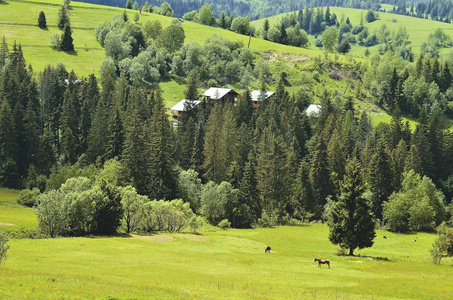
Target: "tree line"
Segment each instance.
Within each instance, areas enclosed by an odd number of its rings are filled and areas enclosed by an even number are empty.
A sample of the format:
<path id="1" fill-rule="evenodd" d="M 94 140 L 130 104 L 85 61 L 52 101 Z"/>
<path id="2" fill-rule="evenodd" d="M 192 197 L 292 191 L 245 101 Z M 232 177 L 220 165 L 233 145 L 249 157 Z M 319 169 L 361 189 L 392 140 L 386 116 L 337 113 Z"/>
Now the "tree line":
<path id="1" fill-rule="evenodd" d="M 105 22 L 97 27 L 95 33 L 97 39 L 104 48 L 106 56 L 101 66 L 100 74 L 104 74 L 107 69 L 113 78 L 123 77 L 131 83 L 136 79 L 149 84 L 157 83 L 172 76 L 186 77 L 191 70 L 197 70 L 199 78 L 210 86 L 223 85 L 231 83 L 240 83 L 245 87 L 255 78 L 270 77 L 270 68 L 268 62 L 263 59 L 254 62 L 254 56 L 251 50 L 242 46 L 240 42 L 233 42 L 216 35 L 206 39 L 202 45 L 194 41 L 184 44 L 185 34 L 180 22 L 176 19 L 167 27 L 163 29 L 160 22 L 156 20 L 144 22 L 140 27 L 128 20 L 127 14 L 114 16 L 111 22 Z"/>
<path id="2" fill-rule="evenodd" d="M 14 188 L 38 188 L 42 192 L 59 189 L 70 178 L 80 176 L 77 170 L 55 184 L 49 184 L 70 166 L 76 164 L 81 168 L 99 168 L 116 157 L 122 168 L 120 186 L 132 185 L 139 194 L 158 200 L 181 199 L 189 204 L 194 213 L 204 215 L 213 225 L 227 218 L 235 227 L 265 226 L 328 218 L 330 209 L 341 197 L 341 186 L 345 179 L 345 165 L 356 159 L 367 191 L 365 195 L 373 217 L 396 231 L 431 230 L 449 215 L 445 205 L 451 201 L 453 135 L 447 130 L 441 114 L 433 109 L 430 114 L 420 113 L 419 123 L 413 133 L 396 109 L 391 122 L 373 127 L 367 112 L 356 112 L 353 99 L 324 91 L 320 98 L 322 108 L 319 117 L 310 117 L 302 112 L 313 100 L 313 95 L 303 89 L 291 96 L 285 89 L 283 78 L 279 80 L 273 100 L 253 109 L 249 91 L 242 93 L 236 105 L 221 105 L 203 101 L 198 112 L 189 109 L 176 128 L 170 126 L 159 88 L 148 94 L 135 79 L 131 85 L 123 76 L 116 80 L 106 71 L 99 86 L 98 79 L 93 75 L 82 85 L 74 72 L 67 72 L 63 65 L 47 66 L 35 80 L 31 67 L 27 67 L 20 46 L 14 44 L 10 52 L 5 42 L 0 48 L 2 72 L 0 80 L 0 181 L 2 186 Z M 198 75 L 195 69 L 187 78 L 186 99 L 198 99 Z M 414 186 L 419 186 L 418 193 L 426 202 L 409 204 L 403 201 Z M 391 227 L 394 219 L 409 223 L 410 227 Z M 404 209 L 407 214 L 391 214 L 416 204 L 414 209 Z M 192 172 L 182 180 L 182 172 Z M 263 80 L 261 90 L 268 90 Z"/>

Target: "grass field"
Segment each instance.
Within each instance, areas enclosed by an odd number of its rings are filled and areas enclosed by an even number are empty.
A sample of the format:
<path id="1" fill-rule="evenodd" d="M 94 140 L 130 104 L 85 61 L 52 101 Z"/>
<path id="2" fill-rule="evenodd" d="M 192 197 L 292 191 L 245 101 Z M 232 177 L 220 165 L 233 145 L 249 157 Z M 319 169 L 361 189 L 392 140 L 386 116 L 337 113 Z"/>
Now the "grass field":
<path id="1" fill-rule="evenodd" d="M 337 247 L 328 242 L 328 227 L 322 223 L 297 227 L 282 227 L 248 230 L 208 230 L 195 235 L 189 233 L 78 238 L 38 239 L 11 239 L 7 262 L 0 267 L 0 299 L 147 299 L 151 298 L 184 299 L 245 299 L 333 299 L 378 299 L 382 298 L 401 299 L 449 299 L 453 293 L 451 278 L 453 263 L 452 259 L 444 259 L 441 265 L 432 265 L 429 260 L 429 249 L 436 235 L 422 233 L 403 235 L 378 230 L 374 247 L 356 251 L 357 257 L 337 256 Z M 0 193 L 0 221 L 9 220 L 4 207 L 15 206 L 16 192 L 2 189 Z M 320 269 L 313 261 L 314 257 L 331 259 L 331 270 L 324 266 Z M 36 226 L 36 221 L 28 218 L 22 220 L 28 226 Z M 269 244 L 272 248 L 271 254 L 265 254 L 264 249 Z M 30 216 L 26 208 L 16 208 L 24 211 L 23 216 Z"/>
<path id="2" fill-rule="evenodd" d="M 414 53 L 419 53 L 421 44 L 427 39 L 428 35 L 436 29 L 439 28 L 443 29 L 446 33 L 453 37 L 453 28 L 452 24 L 435 21 L 388 13 L 379 12 L 379 19 L 371 23 L 364 23 L 365 26 L 369 28 L 370 34 L 385 24 L 390 30 L 398 30 L 399 27 L 406 27 L 411 42 L 411 46 Z M 330 12 L 336 14 L 339 21 L 348 17 L 353 25 L 354 26 L 360 24 L 361 14 L 365 16 L 366 10 L 338 7 L 330 7 Z M 366 47 L 355 45 L 351 48 L 351 54 L 362 55 Z M 269 18 L 270 24 L 274 24 L 280 22 L 281 18 L 288 13 L 284 13 Z M 256 28 L 262 28 L 264 19 L 260 19 L 250 22 Z M 377 53 L 377 46 L 369 47 L 370 54 Z M 311 47 L 314 48 L 314 37 L 310 36 Z M 442 49 L 440 53 L 449 53 L 451 49 Z"/>

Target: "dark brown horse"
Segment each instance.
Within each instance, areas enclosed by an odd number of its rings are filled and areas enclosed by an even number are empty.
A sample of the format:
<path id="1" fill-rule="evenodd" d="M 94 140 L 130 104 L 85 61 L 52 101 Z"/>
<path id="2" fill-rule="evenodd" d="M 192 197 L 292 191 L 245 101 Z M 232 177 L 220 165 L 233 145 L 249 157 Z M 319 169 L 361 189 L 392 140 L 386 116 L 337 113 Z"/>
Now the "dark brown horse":
<path id="1" fill-rule="evenodd" d="M 314 262 L 318 261 L 318 267 L 321 267 L 321 264 L 327 264 L 329 267 L 330 270 L 330 261 L 326 259 L 320 259 L 316 258 L 315 257 Z"/>

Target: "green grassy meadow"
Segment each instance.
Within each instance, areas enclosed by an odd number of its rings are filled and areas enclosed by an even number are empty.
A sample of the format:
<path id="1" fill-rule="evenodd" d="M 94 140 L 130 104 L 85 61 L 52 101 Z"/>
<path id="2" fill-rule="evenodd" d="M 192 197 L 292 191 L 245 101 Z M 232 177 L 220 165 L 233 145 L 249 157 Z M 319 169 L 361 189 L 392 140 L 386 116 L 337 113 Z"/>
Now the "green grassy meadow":
<path id="1" fill-rule="evenodd" d="M 428 35 L 436 29 L 439 28 L 443 29 L 446 33 L 453 37 L 453 28 L 452 24 L 400 15 L 382 12 L 378 12 L 379 16 L 379 19 L 371 23 L 364 23 L 365 26 L 369 28 L 369 32 L 372 33 L 380 28 L 384 24 L 391 30 L 397 30 L 401 27 L 406 27 L 411 42 L 411 46 L 414 53 L 419 53 L 421 44 L 427 40 Z M 354 26 L 360 24 L 361 16 L 363 12 L 364 18 L 367 11 L 358 9 L 338 7 L 330 7 L 330 12 L 336 14 L 339 21 L 348 17 L 353 25 Z M 351 54 L 359 55 L 363 55 L 365 47 L 357 45 L 353 45 L 351 49 Z M 281 18 L 288 14 L 286 13 L 267 18 L 271 25 L 280 22 Z M 256 28 L 262 28 L 264 19 L 260 19 L 250 22 Z M 371 54 L 377 53 L 377 46 L 373 46 L 368 48 Z M 313 36 L 310 36 L 311 48 L 315 48 L 314 43 L 315 40 Z M 441 49 L 440 53 L 447 53 L 451 51 L 448 49 Z"/>
<path id="2" fill-rule="evenodd" d="M 242 230 L 219 230 L 205 227 L 197 236 L 191 233 L 143 235 L 123 235 L 111 237 L 64 238 L 50 239 L 11 239 L 7 260 L 0 268 L 0 299 L 185 299 L 330 299 L 334 298 L 343 299 L 449 299 L 453 293 L 451 282 L 453 260 L 445 258 L 440 266 L 430 263 L 429 249 L 434 239 L 434 234 L 419 233 L 407 235 L 378 231 L 374 247 L 356 251 L 356 257 L 337 256 L 337 247 L 328 242 L 328 227 L 322 223 L 295 227 L 283 227 Z M 36 218 L 32 219 L 29 210 L 18 206 L 16 216 L 24 216 L 18 219 L 8 218 L 7 206 L 16 207 L 17 192 L 1 189 L 0 194 L 0 222 L 21 220 L 23 226 L 36 226 Z M 325 266 L 318 268 L 313 257 L 326 258 L 331 261 L 331 270 Z M 266 245 L 272 246 L 271 254 L 264 254 Z"/>

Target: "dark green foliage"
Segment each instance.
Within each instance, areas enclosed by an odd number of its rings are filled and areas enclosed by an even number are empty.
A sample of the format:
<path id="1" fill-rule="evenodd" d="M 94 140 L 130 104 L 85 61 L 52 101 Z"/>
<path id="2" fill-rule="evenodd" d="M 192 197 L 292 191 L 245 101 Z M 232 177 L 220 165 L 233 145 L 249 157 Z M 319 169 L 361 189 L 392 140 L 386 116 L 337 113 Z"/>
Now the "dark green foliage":
<path id="1" fill-rule="evenodd" d="M 328 224 L 330 229 L 329 240 L 334 244 L 338 244 L 342 248 L 349 249 L 349 255 L 353 255 L 354 250 L 357 248 L 361 249 L 372 246 L 375 235 L 375 224 L 372 217 L 370 208 L 366 200 L 363 196 L 365 189 L 365 185 L 363 181 L 363 174 L 360 172 L 362 167 L 357 159 L 353 158 L 346 166 L 344 179 L 341 184 L 341 193 L 338 197 L 338 201 L 333 206 L 329 218 Z"/>
<path id="2" fill-rule="evenodd" d="M 95 205 L 93 215 L 96 226 L 95 233 L 102 234 L 110 234 L 115 233 L 121 224 L 121 220 L 123 215 L 123 211 L 121 201 L 120 193 L 118 189 L 114 186 L 108 183 L 104 180 L 101 180 L 100 187 L 104 197 L 99 198 Z"/>
<path id="3" fill-rule="evenodd" d="M 162 97 L 159 89 L 157 89 L 155 93 L 155 100 L 154 109 L 151 121 L 149 137 L 150 145 L 149 154 L 151 177 L 151 182 L 150 199 L 174 199 L 176 188 L 176 181 L 177 175 L 175 171 L 174 150 L 174 142 L 169 122 L 168 121 Z"/>
<path id="4" fill-rule="evenodd" d="M 69 13 L 66 7 L 64 6 L 62 6 L 59 11 L 58 14 L 58 21 L 57 25 L 60 30 L 62 30 L 64 29 L 66 25 L 70 25 Z"/>
<path id="5" fill-rule="evenodd" d="M 46 28 L 47 28 L 45 13 L 42 11 L 40 11 L 38 19 L 38 27 L 43 29 Z"/>
<path id="6" fill-rule="evenodd" d="M 61 36 L 61 50 L 68 51 L 74 51 L 74 47 L 72 35 L 72 31 L 69 24 L 66 24 L 64 28 L 63 32 Z"/>
<path id="7" fill-rule="evenodd" d="M 126 9 L 132 9 L 132 0 L 127 0 L 126 4 L 125 8 L 126 6 Z"/>

